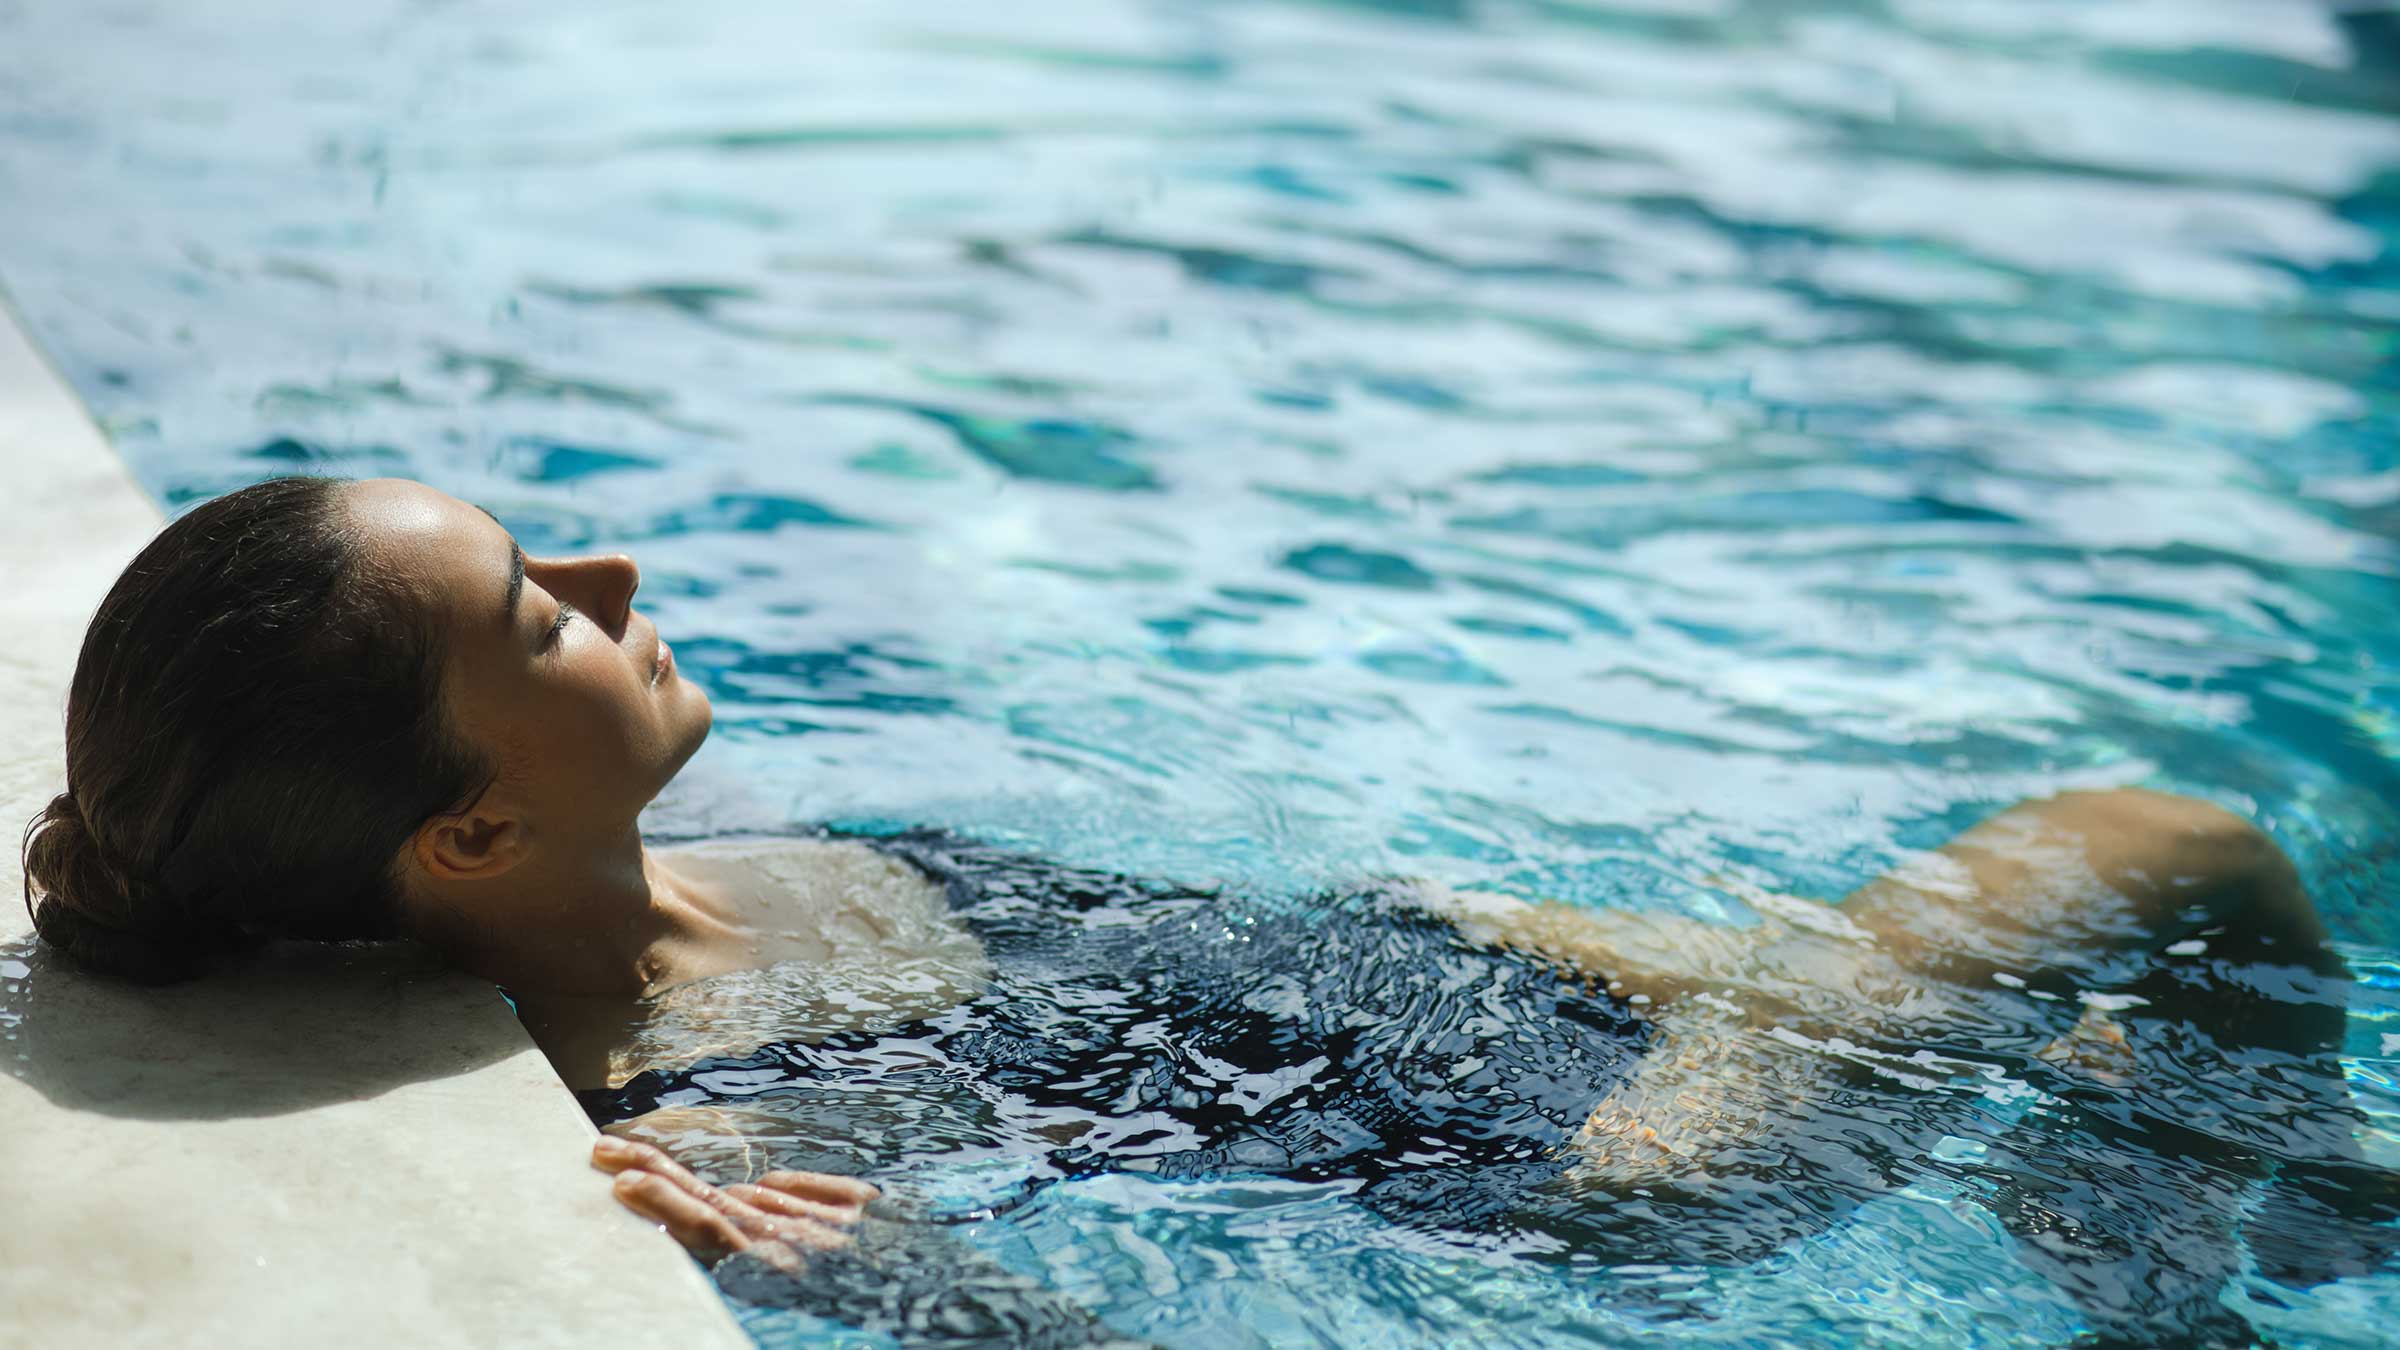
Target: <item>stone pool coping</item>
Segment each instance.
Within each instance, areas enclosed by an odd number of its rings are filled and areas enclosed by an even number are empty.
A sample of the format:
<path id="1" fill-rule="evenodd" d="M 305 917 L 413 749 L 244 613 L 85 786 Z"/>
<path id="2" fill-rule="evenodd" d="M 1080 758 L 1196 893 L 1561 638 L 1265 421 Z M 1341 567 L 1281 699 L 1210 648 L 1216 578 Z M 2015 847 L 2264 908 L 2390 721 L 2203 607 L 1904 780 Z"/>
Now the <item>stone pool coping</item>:
<path id="1" fill-rule="evenodd" d="M 0 865 L 0 1346 L 649 1345 L 734 1350 L 750 1345 L 704 1275 L 668 1238 L 618 1208 L 585 1159 L 594 1131 L 492 988 L 397 951 L 294 948 L 269 954 L 242 978 L 155 991 L 121 987 L 61 969 L 31 943 L 15 840 L 25 821 L 62 787 L 64 697 L 85 624 L 102 594 L 162 519 L 75 398 L 0 302 L 0 601 L 9 623 L 0 648 L 0 821 L 9 842 Z"/>

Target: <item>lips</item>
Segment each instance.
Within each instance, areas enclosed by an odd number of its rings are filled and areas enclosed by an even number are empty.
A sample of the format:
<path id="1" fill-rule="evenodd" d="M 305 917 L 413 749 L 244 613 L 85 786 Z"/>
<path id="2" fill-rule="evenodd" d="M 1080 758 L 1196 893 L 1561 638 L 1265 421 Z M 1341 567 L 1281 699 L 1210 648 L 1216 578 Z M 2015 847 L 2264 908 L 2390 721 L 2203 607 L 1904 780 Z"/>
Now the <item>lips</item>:
<path id="1" fill-rule="evenodd" d="M 671 647 L 661 638 L 656 645 L 650 684 L 655 687 L 671 674 L 673 667 L 673 655 Z"/>

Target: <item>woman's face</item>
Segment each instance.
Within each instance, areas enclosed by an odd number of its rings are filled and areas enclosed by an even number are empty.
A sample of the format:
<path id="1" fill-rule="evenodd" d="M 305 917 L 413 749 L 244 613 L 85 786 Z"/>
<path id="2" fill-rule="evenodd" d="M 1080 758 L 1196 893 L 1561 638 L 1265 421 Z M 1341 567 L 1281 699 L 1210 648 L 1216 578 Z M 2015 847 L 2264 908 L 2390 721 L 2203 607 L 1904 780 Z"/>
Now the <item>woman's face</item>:
<path id="1" fill-rule="evenodd" d="M 640 573 L 629 556 L 544 558 L 524 556 L 507 530 L 488 514 L 444 493 L 407 480 L 380 479 L 354 483 L 345 492 L 345 506 L 363 535 L 369 559 L 422 604 L 424 617 L 447 644 L 446 693 L 453 730 L 490 757 L 499 774 L 490 793 L 534 831 L 559 836 L 627 826 L 700 746 L 712 723 L 706 692 L 681 677 L 651 621 L 631 606 Z"/>

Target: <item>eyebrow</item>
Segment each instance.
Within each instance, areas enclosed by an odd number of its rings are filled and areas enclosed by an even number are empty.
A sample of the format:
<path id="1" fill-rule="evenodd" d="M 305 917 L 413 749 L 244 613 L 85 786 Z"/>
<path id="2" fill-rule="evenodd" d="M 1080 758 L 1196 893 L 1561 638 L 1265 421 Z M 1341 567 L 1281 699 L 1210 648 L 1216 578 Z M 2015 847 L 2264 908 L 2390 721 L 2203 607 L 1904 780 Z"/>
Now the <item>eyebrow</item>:
<path id="1" fill-rule="evenodd" d="M 510 624 L 514 625 L 521 598 L 525 577 L 526 567 L 525 556 L 512 534 L 509 541 L 510 549 L 509 577 L 505 597 L 505 612 Z M 478 506 L 479 510 L 500 524 L 498 517 L 486 508 Z"/>
<path id="2" fill-rule="evenodd" d="M 506 613 L 509 621 L 513 627 L 518 610 L 526 574 L 525 557 L 520 547 L 512 538 L 510 542 L 510 571 L 506 594 Z"/>

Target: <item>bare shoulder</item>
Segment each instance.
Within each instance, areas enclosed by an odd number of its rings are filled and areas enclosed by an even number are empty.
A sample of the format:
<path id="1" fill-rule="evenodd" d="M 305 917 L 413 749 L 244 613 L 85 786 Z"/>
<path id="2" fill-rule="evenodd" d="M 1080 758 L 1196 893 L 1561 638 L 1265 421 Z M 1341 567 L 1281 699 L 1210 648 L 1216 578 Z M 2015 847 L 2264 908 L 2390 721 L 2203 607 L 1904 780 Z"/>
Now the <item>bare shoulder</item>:
<path id="1" fill-rule="evenodd" d="M 882 911 L 937 913 L 946 907 L 943 887 L 900 858 L 855 840 L 802 837 L 755 836 L 715 839 L 663 847 L 658 855 L 678 871 L 726 886 L 733 892 L 805 914 L 865 906 Z"/>
<path id="2" fill-rule="evenodd" d="M 771 1041 L 811 1042 L 846 1032 L 873 1032 L 946 1010 L 980 995 L 994 975 L 981 941 L 950 909 L 945 889 L 905 861 L 854 840 L 764 836 L 715 839 L 657 849 L 657 860 L 705 894 L 709 907 L 729 926 L 720 967 L 643 999 L 628 1021 L 588 1027 L 586 1040 L 607 1042 L 606 1082 L 619 1083 L 641 1068 L 682 1064 L 707 1056 L 744 1054 Z M 589 1053 L 579 1061 L 589 1075 Z"/>
<path id="3" fill-rule="evenodd" d="M 738 835 L 668 844 L 658 848 L 659 855 L 679 860 L 773 860 L 785 865 L 855 873 L 889 873 L 932 885 L 923 874 L 898 857 L 858 839 L 770 835 Z"/>

